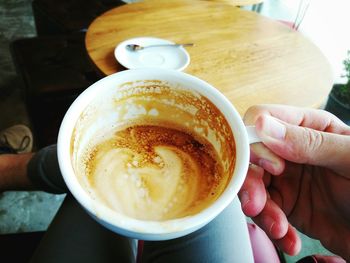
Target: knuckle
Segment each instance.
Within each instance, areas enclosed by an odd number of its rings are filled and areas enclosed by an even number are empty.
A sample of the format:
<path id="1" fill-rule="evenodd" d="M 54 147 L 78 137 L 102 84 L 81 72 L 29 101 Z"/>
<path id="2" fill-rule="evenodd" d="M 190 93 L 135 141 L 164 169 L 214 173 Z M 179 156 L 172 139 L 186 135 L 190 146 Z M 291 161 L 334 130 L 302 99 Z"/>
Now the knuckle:
<path id="1" fill-rule="evenodd" d="M 324 143 L 325 139 L 323 133 L 319 131 L 306 128 L 304 128 L 304 133 L 303 131 L 304 137 L 304 149 L 302 149 L 304 153 L 310 153 L 310 154 L 311 155 L 306 154 L 307 157 L 312 158 L 312 154 L 311 153 L 315 153 L 315 152 L 319 151 Z"/>
<path id="2" fill-rule="evenodd" d="M 312 160 L 314 155 L 321 151 L 325 140 L 324 135 L 322 132 L 303 127 L 299 127 L 298 129 L 302 129 L 301 132 L 295 133 L 288 136 L 291 143 L 290 145 L 291 149 L 290 154 L 294 156 L 291 156 L 291 158 L 297 160 L 301 163 L 308 163 Z"/>

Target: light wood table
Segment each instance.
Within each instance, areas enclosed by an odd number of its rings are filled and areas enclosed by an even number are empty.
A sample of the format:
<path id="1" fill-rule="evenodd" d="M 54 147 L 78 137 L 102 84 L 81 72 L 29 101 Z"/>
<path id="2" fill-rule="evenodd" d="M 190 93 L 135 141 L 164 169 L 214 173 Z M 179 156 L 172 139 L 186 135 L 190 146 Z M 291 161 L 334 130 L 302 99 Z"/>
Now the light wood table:
<path id="1" fill-rule="evenodd" d="M 216 2 L 195 0 L 178 0 L 156 1 L 148 1 L 125 5 L 111 10 L 101 15 L 89 26 L 86 36 L 86 46 L 89 56 L 101 72 L 108 75 L 125 69 L 116 60 L 114 56 L 114 49 L 117 44 L 127 39 L 142 36 L 152 36 L 166 39 L 179 43 L 195 42 L 195 47 L 186 48 L 191 57 L 191 63 L 184 71 L 203 79 L 217 88 L 234 104 L 241 115 L 252 105 L 264 103 L 274 103 L 316 108 L 322 105 L 331 89 L 332 83 L 332 74 L 330 66 L 324 55 L 313 43 L 300 33 L 293 30 L 279 22 L 250 11 L 246 11 L 230 5 Z"/>
<path id="2" fill-rule="evenodd" d="M 242 6 L 255 5 L 260 4 L 264 2 L 264 0 L 206 0 L 208 1 L 225 2 L 232 5 L 237 6 Z"/>

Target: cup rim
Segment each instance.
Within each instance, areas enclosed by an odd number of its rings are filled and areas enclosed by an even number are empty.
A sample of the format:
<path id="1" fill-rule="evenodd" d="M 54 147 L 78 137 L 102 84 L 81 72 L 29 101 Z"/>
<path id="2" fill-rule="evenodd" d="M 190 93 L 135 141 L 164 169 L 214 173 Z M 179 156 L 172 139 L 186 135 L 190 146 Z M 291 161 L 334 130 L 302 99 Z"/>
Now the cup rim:
<path id="1" fill-rule="evenodd" d="M 104 224 L 110 225 L 120 230 L 120 232 L 133 237 L 141 237 L 146 240 L 167 239 L 167 237 L 181 233 L 187 233 L 192 229 L 197 229 L 209 222 L 227 207 L 236 196 L 244 181 L 248 169 L 249 161 L 249 142 L 247 133 L 243 122 L 240 115 L 228 99 L 220 92 L 208 83 L 192 75 L 186 73 L 173 70 L 163 69 L 133 69 L 115 73 L 103 78 L 92 85 L 79 95 L 69 108 L 64 117 L 59 130 L 57 145 L 57 152 L 59 165 L 61 172 L 69 190 L 80 204 L 92 215 L 103 221 Z M 82 187 L 74 173 L 71 160 L 71 137 L 76 123 L 82 112 L 97 94 L 101 94 L 105 90 L 110 89 L 112 84 L 119 81 L 117 79 L 129 78 L 142 80 L 146 79 L 138 76 L 152 76 L 148 79 L 156 79 L 173 78 L 175 81 L 179 79 L 190 83 L 194 90 L 209 99 L 220 111 L 226 119 L 232 131 L 236 148 L 236 162 L 233 174 L 231 179 L 224 191 L 217 200 L 199 213 L 181 218 L 173 219 L 162 221 L 155 221 L 141 220 L 129 217 L 116 212 L 112 214 L 119 217 L 121 221 L 116 222 L 111 217 L 97 213 L 95 208 L 97 204 Z M 181 225 L 181 229 L 178 228 L 177 225 Z M 129 221 L 126 225 L 125 220 Z M 156 238 L 155 236 L 164 236 Z"/>

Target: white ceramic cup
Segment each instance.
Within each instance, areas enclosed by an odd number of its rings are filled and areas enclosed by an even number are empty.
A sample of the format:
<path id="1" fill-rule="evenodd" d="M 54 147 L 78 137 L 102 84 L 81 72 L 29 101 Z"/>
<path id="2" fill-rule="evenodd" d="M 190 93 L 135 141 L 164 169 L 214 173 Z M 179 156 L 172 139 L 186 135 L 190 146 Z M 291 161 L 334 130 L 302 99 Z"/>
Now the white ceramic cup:
<path id="1" fill-rule="evenodd" d="M 112 231 L 126 236 L 143 240 L 163 240 L 175 238 L 188 234 L 207 224 L 229 205 L 236 196 L 245 179 L 249 163 L 249 144 L 260 140 L 254 133 L 254 128 L 245 126 L 239 114 L 229 100 L 215 88 L 209 84 L 193 76 L 178 71 L 155 69 L 137 69 L 124 71 L 105 77 L 88 88 L 76 99 L 67 112 L 60 127 L 58 139 L 58 159 L 60 168 L 65 181 L 70 191 L 76 199 L 95 220 Z M 78 179 L 77 174 L 79 159 L 86 146 L 94 140 L 97 133 L 119 123 L 144 117 L 143 116 L 166 119 L 186 126 L 204 134 L 218 152 L 220 157 L 225 159 L 225 169 L 232 168 L 232 174 L 227 183 L 225 189 L 217 199 L 205 209 L 195 214 L 181 218 L 159 221 L 153 221 L 136 219 L 119 212 L 113 210 L 92 198 L 84 185 L 84 179 Z M 189 102 L 180 104 L 171 97 L 177 89 L 184 90 L 196 98 L 205 98 L 205 112 L 208 106 L 218 108 L 220 117 L 212 113 L 199 121 L 187 114 L 197 113 L 196 107 Z M 161 92 L 156 88 L 160 84 L 169 87 L 169 94 L 161 98 L 162 108 L 146 109 L 132 102 L 133 94 L 147 86 L 146 96 Z M 227 152 L 220 155 L 220 152 L 230 151 L 232 144 L 235 148 L 235 155 L 233 159 Z M 219 126 L 219 131 L 213 130 L 212 123 Z M 174 114 L 168 113 L 175 110 Z"/>

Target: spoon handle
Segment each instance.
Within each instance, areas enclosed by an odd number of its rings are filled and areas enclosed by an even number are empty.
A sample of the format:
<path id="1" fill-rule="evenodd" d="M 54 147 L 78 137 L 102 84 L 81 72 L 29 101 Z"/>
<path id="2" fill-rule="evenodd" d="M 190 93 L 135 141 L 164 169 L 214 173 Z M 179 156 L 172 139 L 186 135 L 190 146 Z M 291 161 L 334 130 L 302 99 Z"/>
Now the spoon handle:
<path id="1" fill-rule="evenodd" d="M 195 44 L 191 43 L 187 43 L 183 44 L 166 44 L 152 45 L 146 46 L 142 48 L 157 47 L 164 47 L 168 46 L 181 47 L 191 47 Z"/>
<path id="2" fill-rule="evenodd" d="M 143 49 L 145 48 L 158 47 L 168 46 L 179 47 L 185 47 L 194 46 L 194 43 L 186 43 L 182 44 L 160 44 L 154 45 L 144 46 Z"/>

